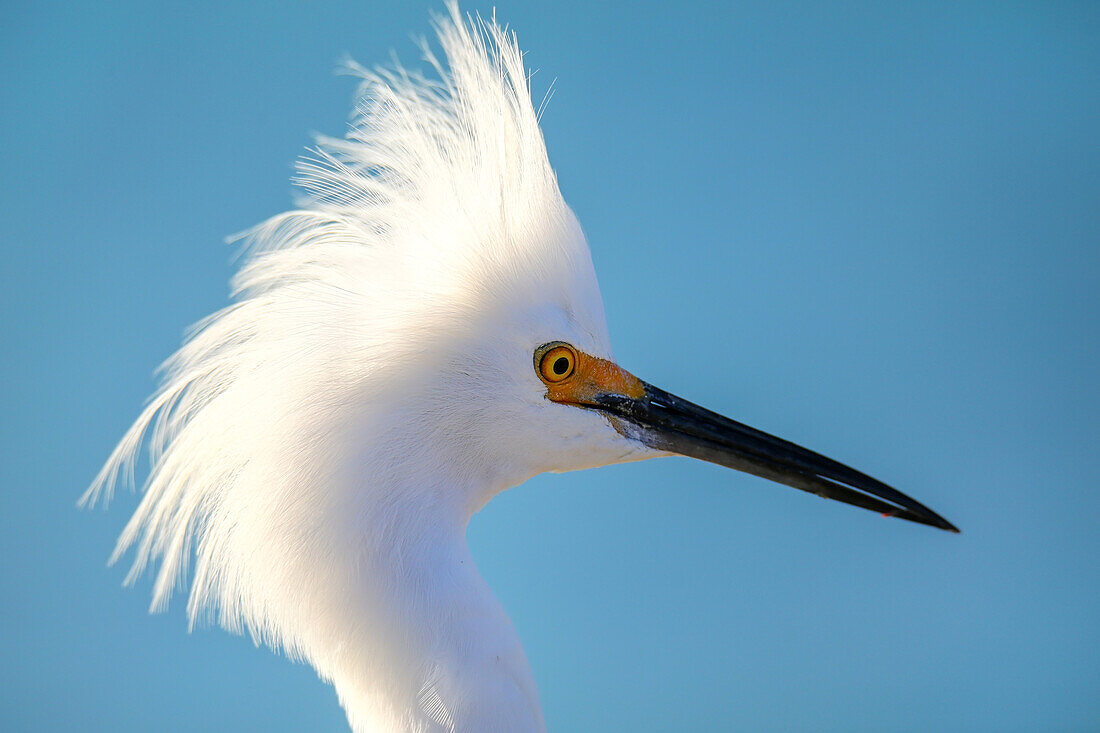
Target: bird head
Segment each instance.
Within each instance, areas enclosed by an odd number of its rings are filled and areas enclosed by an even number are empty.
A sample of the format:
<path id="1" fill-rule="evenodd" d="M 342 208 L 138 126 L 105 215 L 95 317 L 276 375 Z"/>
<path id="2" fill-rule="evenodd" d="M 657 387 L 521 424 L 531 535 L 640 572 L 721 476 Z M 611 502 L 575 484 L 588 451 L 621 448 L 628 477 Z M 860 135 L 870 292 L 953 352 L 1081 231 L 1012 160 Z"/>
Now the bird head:
<path id="1" fill-rule="evenodd" d="M 448 506 L 461 523 L 498 492 L 543 471 L 566 471 L 674 453 L 702 459 L 888 515 L 951 530 L 952 524 L 909 497 L 840 463 L 701 408 L 641 380 L 615 361 L 587 242 L 550 166 L 521 54 L 513 36 L 494 23 L 465 23 L 451 4 L 451 17 L 436 23 L 446 62 L 423 50 L 438 74 L 432 80 L 401 69 L 349 69 L 362 78 L 355 117 L 344 139 L 323 138 L 299 166 L 300 207 L 266 221 L 247 235 L 247 257 L 234 282 L 235 303 L 202 322 L 165 366 L 163 386 L 129 430 L 85 496 L 86 502 L 110 491 L 150 430 L 152 463 L 143 499 L 118 542 L 115 557 L 136 545 L 131 580 L 159 557 L 153 607 L 165 604 L 192 554 L 197 557 L 189 611 L 219 610 L 222 623 L 298 649 L 308 649 L 318 616 L 346 601 L 323 595 L 317 569 L 344 562 L 327 587 L 340 587 L 357 568 L 361 541 L 415 542 L 392 529 L 398 501 L 416 502 L 415 517 L 430 515 L 423 507 Z M 314 594 L 297 592 L 308 581 Z"/>

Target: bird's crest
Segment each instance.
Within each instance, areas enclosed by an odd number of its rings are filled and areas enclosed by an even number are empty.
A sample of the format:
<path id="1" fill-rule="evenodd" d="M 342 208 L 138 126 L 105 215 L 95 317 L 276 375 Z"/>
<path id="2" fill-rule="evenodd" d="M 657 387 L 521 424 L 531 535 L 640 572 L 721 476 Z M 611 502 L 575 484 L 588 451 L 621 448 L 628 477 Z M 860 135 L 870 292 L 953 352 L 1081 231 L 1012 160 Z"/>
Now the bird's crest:
<path id="1" fill-rule="evenodd" d="M 163 385 L 125 435 L 81 501 L 84 505 L 107 500 L 121 477 L 133 481 L 135 457 L 144 441 L 150 448 L 150 469 L 141 503 L 119 539 L 112 560 L 135 548 L 129 583 L 153 561 L 160 560 L 151 607 L 164 607 L 194 556 L 196 564 L 188 609 L 193 623 L 202 611 L 218 611 L 220 623 L 230 628 L 248 627 L 255 636 L 300 652 L 306 643 L 283 623 L 297 612 L 292 593 L 273 598 L 268 589 L 292 586 L 338 550 L 303 526 L 318 497 L 309 489 L 330 480 L 336 468 L 333 427 L 351 422 L 349 394 L 366 400 L 396 353 L 424 348 L 423 325 L 409 313 L 460 307 L 457 282 L 466 298 L 506 289 L 500 282 L 562 267 L 558 260 L 591 269 L 584 238 L 531 236 L 532 232 L 567 229 L 576 224 L 560 196 L 531 101 L 527 74 L 514 35 L 492 21 L 464 20 L 452 2 L 446 16 L 435 19 L 443 61 L 423 47 L 433 74 L 427 77 L 399 67 L 371 70 L 348 64 L 362 80 L 355 115 L 345 139 L 323 138 L 298 167 L 297 182 L 306 193 L 300 209 L 276 216 L 247 234 L 247 257 L 233 284 L 235 303 L 196 325 L 181 349 L 163 365 Z"/>

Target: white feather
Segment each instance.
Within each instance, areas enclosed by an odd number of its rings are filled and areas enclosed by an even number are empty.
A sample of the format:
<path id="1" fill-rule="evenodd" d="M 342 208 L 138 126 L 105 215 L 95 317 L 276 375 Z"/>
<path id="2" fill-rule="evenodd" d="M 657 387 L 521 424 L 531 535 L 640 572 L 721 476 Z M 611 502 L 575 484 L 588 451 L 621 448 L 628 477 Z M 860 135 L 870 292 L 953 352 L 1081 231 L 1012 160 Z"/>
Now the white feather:
<path id="1" fill-rule="evenodd" d="M 312 663 L 324 679 L 332 680 L 356 730 L 541 730 L 544 726 L 533 682 L 511 624 L 475 569 L 464 539 L 466 522 L 494 494 L 543 470 L 566 470 L 638 457 L 641 450 L 588 411 L 553 409 L 530 365 L 532 349 L 540 343 L 562 338 L 593 354 L 611 357 L 602 306 L 585 239 L 556 187 L 515 37 L 492 22 L 464 21 L 453 3 L 436 24 L 445 64 L 424 50 L 436 76 L 429 79 L 400 68 L 372 71 L 351 67 L 363 78 L 355 119 L 345 140 L 320 139 L 312 156 L 299 164 L 298 182 L 308 194 L 301 208 L 272 218 L 248 234 L 248 255 L 234 282 L 235 303 L 201 322 L 164 368 L 163 385 L 122 440 L 81 501 L 108 500 L 120 478 L 132 477 L 135 455 L 144 440 L 150 445 L 151 467 L 140 504 L 119 539 L 112 561 L 134 550 L 128 583 L 158 562 L 151 609 L 163 609 L 195 558 L 188 609 L 192 625 L 203 616 Z"/>

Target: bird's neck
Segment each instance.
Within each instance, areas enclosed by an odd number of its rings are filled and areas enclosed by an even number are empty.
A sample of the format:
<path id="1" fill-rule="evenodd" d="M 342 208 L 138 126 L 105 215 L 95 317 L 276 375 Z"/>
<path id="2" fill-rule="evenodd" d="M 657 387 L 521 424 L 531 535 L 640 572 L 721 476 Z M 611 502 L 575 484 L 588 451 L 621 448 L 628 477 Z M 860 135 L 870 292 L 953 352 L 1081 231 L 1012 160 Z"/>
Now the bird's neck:
<path id="1" fill-rule="evenodd" d="M 346 510 L 349 536 L 357 537 L 358 551 L 343 573 L 351 586 L 340 591 L 347 616 L 333 620 L 326 658 L 317 668 L 332 680 L 353 727 L 359 731 L 457 731 L 470 730 L 545 731 L 533 677 L 512 624 L 476 568 L 465 538 L 467 522 L 484 501 L 476 498 L 487 491 L 483 485 L 485 477 L 469 477 L 428 475 L 421 469 L 392 466 L 385 486 L 378 482 L 377 471 L 371 471 Z"/>

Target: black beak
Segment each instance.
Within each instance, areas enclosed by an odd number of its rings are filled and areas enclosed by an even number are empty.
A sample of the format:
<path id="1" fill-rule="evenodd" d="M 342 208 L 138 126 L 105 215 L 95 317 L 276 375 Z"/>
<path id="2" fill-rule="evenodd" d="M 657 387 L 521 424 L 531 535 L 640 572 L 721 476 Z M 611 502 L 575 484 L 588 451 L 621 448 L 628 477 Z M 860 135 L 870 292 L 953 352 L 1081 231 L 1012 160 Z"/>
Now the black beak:
<path id="1" fill-rule="evenodd" d="M 700 459 L 745 472 L 818 495 L 891 516 L 957 533 L 957 528 L 932 510 L 889 486 L 847 466 L 789 442 L 727 418 L 643 382 L 645 395 L 639 399 L 616 394 L 599 395 L 592 406 L 610 415 L 613 423 L 621 433 L 655 449 Z"/>

